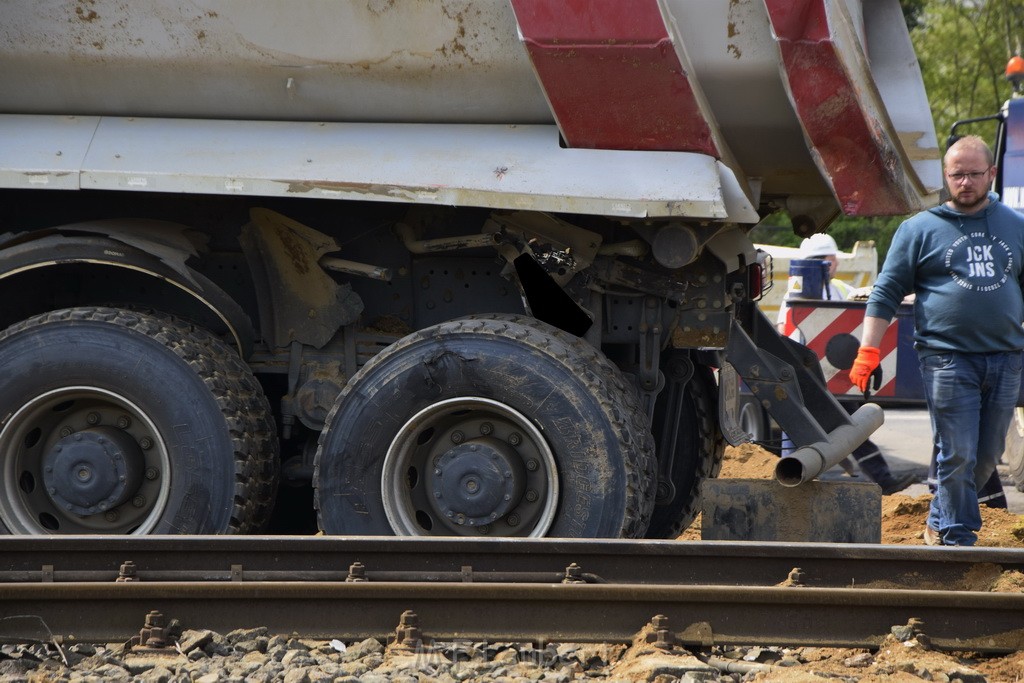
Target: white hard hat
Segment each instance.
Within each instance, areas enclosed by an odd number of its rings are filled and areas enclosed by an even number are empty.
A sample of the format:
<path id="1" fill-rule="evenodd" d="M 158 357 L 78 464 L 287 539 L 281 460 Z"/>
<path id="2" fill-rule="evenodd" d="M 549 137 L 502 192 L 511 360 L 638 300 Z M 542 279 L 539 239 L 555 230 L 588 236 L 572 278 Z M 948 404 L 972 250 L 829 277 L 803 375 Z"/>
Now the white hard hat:
<path id="1" fill-rule="evenodd" d="M 839 254 L 839 250 L 835 241 L 830 235 L 822 233 L 816 233 L 803 240 L 800 247 L 800 255 L 804 258 L 821 257 Z"/>

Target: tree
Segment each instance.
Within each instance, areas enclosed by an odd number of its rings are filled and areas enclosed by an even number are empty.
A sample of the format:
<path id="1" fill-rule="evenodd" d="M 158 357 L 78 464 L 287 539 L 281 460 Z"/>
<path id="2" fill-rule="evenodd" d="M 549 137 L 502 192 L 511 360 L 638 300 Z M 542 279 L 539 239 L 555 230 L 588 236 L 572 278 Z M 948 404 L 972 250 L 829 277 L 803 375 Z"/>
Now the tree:
<path id="1" fill-rule="evenodd" d="M 1004 77 L 1006 63 L 1010 56 L 1019 51 L 1024 34 L 1024 0 L 925 0 L 923 10 L 916 16 L 917 24 L 910 33 L 919 61 L 940 142 L 945 140 L 954 121 L 996 114 L 1012 91 Z M 994 139 L 995 125 L 989 122 L 964 131 L 976 133 L 989 140 Z"/>
<path id="2" fill-rule="evenodd" d="M 918 26 L 920 16 L 923 10 L 926 0 L 900 0 L 900 4 L 903 12 L 906 24 L 908 29 L 912 30 Z"/>

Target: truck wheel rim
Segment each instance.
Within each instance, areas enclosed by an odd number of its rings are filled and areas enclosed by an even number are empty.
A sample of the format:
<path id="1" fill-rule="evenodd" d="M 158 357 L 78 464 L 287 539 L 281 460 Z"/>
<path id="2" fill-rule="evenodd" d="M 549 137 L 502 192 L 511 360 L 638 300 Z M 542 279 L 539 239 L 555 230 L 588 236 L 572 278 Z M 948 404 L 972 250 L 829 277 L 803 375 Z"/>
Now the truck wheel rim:
<path id="1" fill-rule="evenodd" d="M 119 394 L 95 387 L 77 386 L 51 391 L 32 399 L 10 417 L 0 434 L 4 494 L 0 502 L 0 519 L 13 534 L 145 534 L 153 531 L 168 500 L 171 476 L 167 448 L 154 424 L 140 408 Z"/>
<path id="2" fill-rule="evenodd" d="M 739 421 L 741 430 L 748 434 L 753 441 L 760 441 L 764 440 L 764 435 L 762 434 L 760 417 L 755 406 L 747 402 L 741 402 L 740 407 Z"/>
<path id="3" fill-rule="evenodd" d="M 382 475 L 382 498 L 388 522 L 396 534 L 414 536 L 518 536 L 543 537 L 553 524 L 558 500 L 558 474 L 554 455 L 538 428 L 521 413 L 499 402 L 481 397 L 461 397 L 441 401 L 420 411 L 404 424 L 390 444 L 384 460 Z"/>

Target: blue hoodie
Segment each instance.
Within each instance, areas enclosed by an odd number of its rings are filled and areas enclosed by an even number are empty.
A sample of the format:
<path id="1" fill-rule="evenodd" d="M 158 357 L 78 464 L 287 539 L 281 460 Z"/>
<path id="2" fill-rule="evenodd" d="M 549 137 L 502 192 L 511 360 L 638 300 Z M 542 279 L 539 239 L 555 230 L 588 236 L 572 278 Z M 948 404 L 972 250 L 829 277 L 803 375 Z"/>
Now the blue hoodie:
<path id="1" fill-rule="evenodd" d="M 1000 202 L 996 193 L 989 193 L 989 205 L 975 214 L 964 214 L 942 205 L 920 213 L 904 222 L 896 231 L 881 272 L 870 295 L 866 315 L 891 320 L 905 295 L 915 293 L 915 346 L 922 356 L 948 351 L 987 353 L 1024 349 L 1024 296 L 1024 217 Z"/>

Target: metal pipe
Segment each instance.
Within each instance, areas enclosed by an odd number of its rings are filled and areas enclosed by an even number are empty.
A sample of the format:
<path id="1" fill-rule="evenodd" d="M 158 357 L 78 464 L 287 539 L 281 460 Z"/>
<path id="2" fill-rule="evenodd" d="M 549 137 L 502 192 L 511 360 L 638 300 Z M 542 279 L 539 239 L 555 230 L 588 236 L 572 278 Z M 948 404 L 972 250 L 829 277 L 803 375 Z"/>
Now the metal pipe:
<path id="1" fill-rule="evenodd" d="M 425 240 L 416 240 L 412 227 L 403 223 L 397 223 L 394 230 L 410 253 L 420 254 L 458 250 L 471 248 L 492 247 L 496 244 L 495 235 L 487 233 L 463 236 L 441 238 Z"/>
<path id="2" fill-rule="evenodd" d="M 632 240 L 628 241 L 601 245 L 598 250 L 598 254 L 604 256 L 614 256 L 619 255 L 637 258 L 641 258 L 646 255 L 649 250 L 648 244 L 640 240 Z"/>
<path id="3" fill-rule="evenodd" d="M 333 257 L 323 256 L 319 261 L 320 266 L 327 269 L 347 274 L 366 277 L 377 280 L 389 282 L 392 278 L 391 270 L 389 268 L 370 265 L 344 259 Z"/>
<path id="4" fill-rule="evenodd" d="M 840 426 L 830 432 L 825 440 L 796 449 L 793 453 L 780 459 L 775 470 L 776 479 L 784 486 L 793 487 L 813 479 L 845 458 L 884 423 L 884 415 L 882 409 L 876 404 L 866 403 L 850 416 L 850 424 Z"/>
<path id="5" fill-rule="evenodd" d="M 726 673 L 735 673 L 746 674 L 752 672 L 771 672 L 779 669 L 780 667 L 762 663 L 755 663 L 741 662 L 715 657 L 709 657 L 705 663 L 717 669 Z"/>

